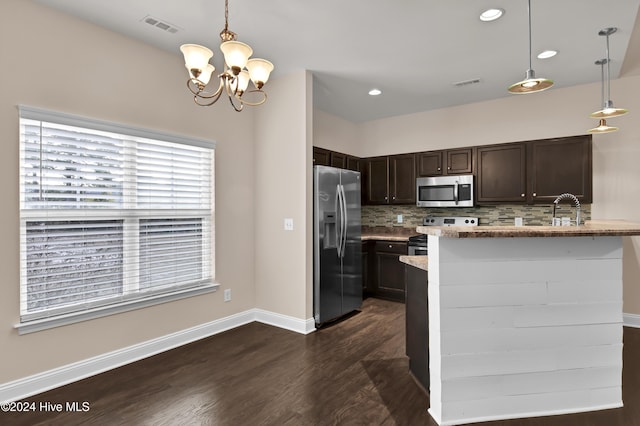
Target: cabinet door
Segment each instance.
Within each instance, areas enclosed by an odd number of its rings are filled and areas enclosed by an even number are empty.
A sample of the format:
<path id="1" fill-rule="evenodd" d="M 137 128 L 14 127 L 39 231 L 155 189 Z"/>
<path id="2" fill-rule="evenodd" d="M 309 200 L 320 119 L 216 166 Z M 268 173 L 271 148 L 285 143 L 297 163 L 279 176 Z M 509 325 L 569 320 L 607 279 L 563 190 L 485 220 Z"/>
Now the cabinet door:
<path id="1" fill-rule="evenodd" d="M 428 392 L 430 380 L 429 373 L 429 338 L 428 315 L 428 272 L 405 264 L 405 278 L 406 320 L 405 324 L 406 340 L 406 354 L 409 358 L 409 369 L 424 389 Z"/>
<path id="2" fill-rule="evenodd" d="M 337 152 L 331 152 L 331 166 L 339 168 L 345 169 L 347 164 L 347 156 L 344 154 Z"/>
<path id="3" fill-rule="evenodd" d="M 350 170 L 357 171 L 361 171 L 361 163 L 360 158 L 349 155 L 348 154 L 346 161 L 346 168 Z"/>
<path id="4" fill-rule="evenodd" d="M 407 254 L 407 243 L 403 242 L 376 241 L 375 256 L 375 287 L 374 292 L 376 296 L 404 302 L 405 298 L 405 272 L 404 263 L 400 262 L 399 256 Z"/>
<path id="5" fill-rule="evenodd" d="M 389 179 L 390 191 L 390 204 L 415 204 L 416 200 L 416 187 L 415 164 L 415 154 L 403 154 L 389 157 L 389 165 L 390 175 Z"/>
<path id="6" fill-rule="evenodd" d="M 416 158 L 417 168 L 417 175 L 421 177 L 438 176 L 443 174 L 442 166 L 443 152 L 441 151 L 433 151 L 427 152 L 418 153 Z"/>
<path id="7" fill-rule="evenodd" d="M 326 149 L 317 147 L 313 147 L 313 165 L 321 165 L 330 166 L 331 162 L 330 158 L 332 152 Z"/>
<path id="8" fill-rule="evenodd" d="M 573 137 L 530 142 L 529 148 L 529 191 L 533 202 L 551 204 L 559 194 L 566 193 L 574 194 L 583 203 L 592 203 L 592 148 L 591 135 Z"/>
<path id="9" fill-rule="evenodd" d="M 461 148 L 463 149 L 450 150 L 446 151 L 446 174 L 471 174 L 473 170 L 473 148 Z"/>
<path id="10" fill-rule="evenodd" d="M 506 202 L 513 203 L 522 203 L 526 201 L 526 143 L 515 143 L 490 146 L 477 147 L 478 170 L 476 202 L 481 203 L 485 202 L 492 203 Z"/>
<path id="11" fill-rule="evenodd" d="M 361 256 L 362 264 L 362 272 L 363 294 L 364 297 L 368 296 L 373 290 L 373 285 L 370 281 L 370 274 L 369 272 L 371 264 L 370 258 L 372 250 L 370 248 L 372 245 L 372 241 L 362 241 L 362 252 Z"/>
<path id="12" fill-rule="evenodd" d="M 367 204 L 388 204 L 389 198 L 389 166 L 388 157 L 378 157 L 367 159 L 366 196 L 365 200 Z"/>

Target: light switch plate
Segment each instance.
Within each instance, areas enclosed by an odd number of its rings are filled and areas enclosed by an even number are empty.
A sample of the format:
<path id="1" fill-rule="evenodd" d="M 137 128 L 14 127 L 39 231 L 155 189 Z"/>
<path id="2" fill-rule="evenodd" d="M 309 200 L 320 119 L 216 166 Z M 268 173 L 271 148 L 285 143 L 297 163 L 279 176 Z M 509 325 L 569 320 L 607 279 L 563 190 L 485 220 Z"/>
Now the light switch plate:
<path id="1" fill-rule="evenodd" d="M 285 218 L 284 221 L 284 230 L 291 231 L 294 229 L 294 225 L 293 220 L 292 218 Z"/>
<path id="2" fill-rule="evenodd" d="M 397 216 L 397 223 L 403 223 L 403 215 L 399 214 Z"/>

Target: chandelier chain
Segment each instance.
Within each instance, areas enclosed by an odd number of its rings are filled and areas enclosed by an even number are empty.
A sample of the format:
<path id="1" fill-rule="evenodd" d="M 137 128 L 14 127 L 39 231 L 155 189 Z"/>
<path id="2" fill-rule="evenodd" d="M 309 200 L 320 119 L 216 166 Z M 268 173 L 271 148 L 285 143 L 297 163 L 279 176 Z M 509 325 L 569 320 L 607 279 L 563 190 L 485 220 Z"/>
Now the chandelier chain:
<path id="1" fill-rule="evenodd" d="M 225 0 L 225 26 L 224 28 L 225 32 L 228 31 L 228 0 Z"/>

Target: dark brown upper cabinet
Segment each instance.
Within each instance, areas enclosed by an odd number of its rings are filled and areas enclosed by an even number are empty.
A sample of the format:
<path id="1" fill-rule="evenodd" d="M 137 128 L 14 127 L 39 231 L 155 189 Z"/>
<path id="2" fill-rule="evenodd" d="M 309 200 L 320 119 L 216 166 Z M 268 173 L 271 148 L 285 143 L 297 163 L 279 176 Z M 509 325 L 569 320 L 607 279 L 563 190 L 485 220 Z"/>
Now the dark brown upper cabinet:
<path id="1" fill-rule="evenodd" d="M 526 201 L 526 143 L 513 143 L 488 146 L 477 147 L 476 203 L 521 203 Z"/>
<path id="2" fill-rule="evenodd" d="M 533 202 L 542 203 L 552 203 L 561 193 L 570 193 L 576 196 L 581 203 L 592 203 L 592 138 L 590 134 L 580 136 L 543 140 L 530 143 L 528 153 L 529 189 Z"/>
<path id="3" fill-rule="evenodd" d="M 347 164 L 347 155 L 345 154 L 340 153 L 336 152 L 331 152 L 331 158 L 330 163 L 332 167 L 342 168 L 342 169 L 346 168 Z"/>
<path id="4" fill-rule="evenodd" d="M 365 187 L 365 195 L 364 199 L 366 204 L 415 204 L 415 154 L 401 154 L 399 155 L 369 158 L 366 160 Z"/>
<path id="5" fill-rule="evenodd" d="M 346 167 L 348 170 L 357 171 L 361 171 L 361 160 L 360 158 L 349 155 L 347 155 L 346 162 Z"/>
<path id="6" fill-rule="evenodd" d="M 417 175 L 421 177 L 447 175 L 471 174 L 473 171 L 473 148 L 462 148 L 458 149 L 424 152 L 416 154 L 417 171 Z"/>
<path id="7" fill-rule="evenodd" d="M 416 155 L 417 175 L 420 177 L 435 176 L 443 175 L 442 165 L 443 161 L 443 151 L 432 151 L 428 152 L 424 152 L 418 153 Z"/>
<path id="8" fill-rule="evenodd" d="M 364 193 L 364 202 L 367 204 L 389 204 L 389 161 L 387 156 L 382 157 L 375 157 L 366 159 L 365 181 L 366 185 Z"/>
<path id="9" fill-rule="evenodd" d="M 327 166 L 331 165 L 331 151 L 323 148 L 315 147 L 314 145 L 313 150 L 313 165 L 323 165 Z"/>
<path id="10" fill-rule="evenodd" d="M 528 203 L 551 204 L 558 195 L 567 192 L 576 195 L 582 203 L 592 203 L 592 140 L 591 135 L 560 138 L 477 147 L 477 171 L 476 200 L 477 204 L 512 203 Z"/>
<path id="11" fill-rule="evenodd" d="M 357 171 L 361 171 L 361 163 L 360 158 L 350 155 L 314 146 L 313 149 L 313 165 L 323 165 L 346 169 Z"/>

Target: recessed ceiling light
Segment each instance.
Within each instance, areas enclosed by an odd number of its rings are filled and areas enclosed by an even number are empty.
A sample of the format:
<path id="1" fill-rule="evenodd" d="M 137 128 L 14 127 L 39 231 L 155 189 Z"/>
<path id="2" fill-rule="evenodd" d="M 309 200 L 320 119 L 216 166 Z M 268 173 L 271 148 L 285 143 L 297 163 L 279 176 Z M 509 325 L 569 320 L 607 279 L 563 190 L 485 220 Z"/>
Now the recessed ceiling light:
<path id="1" fill-rule="evenodd" d="M 480 14 L 480 20 L 486 22 L 493 21 L 499 19 L 504 13 L 504 9 L 492 8 L 486 10 Z"/>
<path id="2" fill-rule="evenodd" d="M 537 55 L 537 58 L 541 59 L 545 59 L 550 58 L 556 55 L 558 52 L 554 50 L 546 50 Z"/>
<path id="3" fill-rule="evenodd" d="M 381 94 L 383 92 L 379 89 L 372 89 L 367 93 L 372 96 L 377 96 Z"/>

